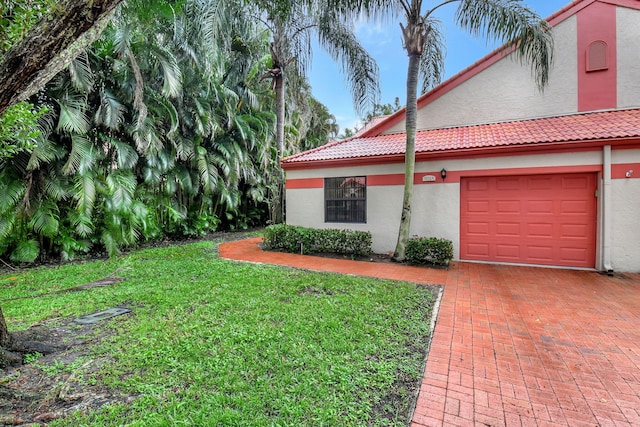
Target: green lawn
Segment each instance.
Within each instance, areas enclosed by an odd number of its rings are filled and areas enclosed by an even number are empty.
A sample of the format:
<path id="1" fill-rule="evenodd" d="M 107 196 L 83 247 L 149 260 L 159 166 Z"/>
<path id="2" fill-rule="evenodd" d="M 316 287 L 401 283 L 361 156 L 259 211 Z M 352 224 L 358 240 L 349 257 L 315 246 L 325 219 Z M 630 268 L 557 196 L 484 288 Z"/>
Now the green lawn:
<path id="1" fill-rule="evenodd" d="M 1 304 L 11 330 L 19 330 L 48 318 L 60 323 L 96 311 L 123 304 L 134 312 L 97 324 L 111 333 L 91 347 L 85 359 L 109 357 L 97 372 L 76 372 L 75 379 L 112 388 L 136 396 L 130 405 L 111 405 L 96 412 L 77 414 L 49 425 L 144 426 L 363 426 L 404 425 L 414 396 L 406 385 L 421 378 L 434 299 L 432 289 L 413 284 L 226 261 L 217 257 L 216 242 L 205 241 L 186 245 L 141 250 L 112 259 L 50 268 L 41 268 L 0 275 Z M 78 292 L 54 293 L 112 275 L 126 278 L 122 283 Z M 84 363 L 76 363 L 68 369 L 83 369 Z"/>

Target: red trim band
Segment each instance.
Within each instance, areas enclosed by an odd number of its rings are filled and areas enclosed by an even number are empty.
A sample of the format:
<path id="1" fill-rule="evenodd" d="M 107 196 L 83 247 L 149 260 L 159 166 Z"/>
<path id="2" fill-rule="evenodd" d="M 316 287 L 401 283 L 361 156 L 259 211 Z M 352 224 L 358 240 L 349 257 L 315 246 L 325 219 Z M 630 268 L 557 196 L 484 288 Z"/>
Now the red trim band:
<path id="1" fill-rule="evenodd" d="M 600 163 L 591 165 L 559 166 L 516 168 L 502 168 L 494 169 L 447 171 L 445 181 L 441 179 L 440 171 L 434 172 L 420 172 L 414 174 L 414 184 L 419 185 L 428 184 L 459 183 L 463 177 L 498 176 L 509 175 L 536 175 L 569 173 L 602 172 L 603 167 Z M 367 186 L 399 186 L 404 184 L 404 174 L 367 175 Z M 286 179 L 286 189 L 303 189 L 324 188 L 324 178 L 302 178 L 300 179 Z M 628 170 L 637 171 L 635 178 L 640 176 L 640 163 L 612 165 L 612 177 L 616 179 L 625 178 Z M 436 180 L 429 178 L 423 177 L 433 176 Z"/>

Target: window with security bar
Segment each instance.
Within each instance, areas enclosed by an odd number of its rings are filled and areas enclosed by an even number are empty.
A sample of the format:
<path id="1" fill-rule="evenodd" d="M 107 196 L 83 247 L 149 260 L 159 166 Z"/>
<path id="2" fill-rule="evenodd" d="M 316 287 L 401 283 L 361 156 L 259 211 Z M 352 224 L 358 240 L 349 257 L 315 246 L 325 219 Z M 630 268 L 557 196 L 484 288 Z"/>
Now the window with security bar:
<path id="1" fill-rule="evenodd" d="M 325 222 L 358 223 L 366 223 L 366 177 L 351 177 L 325 178 L 324 186 L 325 208 Z"/>

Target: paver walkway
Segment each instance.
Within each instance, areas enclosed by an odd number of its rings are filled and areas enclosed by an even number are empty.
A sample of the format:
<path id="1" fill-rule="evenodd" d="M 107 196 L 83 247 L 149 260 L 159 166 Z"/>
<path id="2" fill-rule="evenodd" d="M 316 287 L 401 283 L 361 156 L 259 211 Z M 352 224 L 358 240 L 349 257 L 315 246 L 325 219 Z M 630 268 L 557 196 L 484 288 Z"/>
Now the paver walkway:
<path id="1" fill-rule="evenodd" d="M 640 274 L 629 274 L 619 277 L 610 277 L 589 271 L 479 264 L 455 262 L 448 271 L 392 264 L 359 262 L 261 251 L 259 238 L 221 244 L 219 250 L 223 258 L 290 266 L 318 270 L 445 285 L 412 426 L 640 426 Z"/>

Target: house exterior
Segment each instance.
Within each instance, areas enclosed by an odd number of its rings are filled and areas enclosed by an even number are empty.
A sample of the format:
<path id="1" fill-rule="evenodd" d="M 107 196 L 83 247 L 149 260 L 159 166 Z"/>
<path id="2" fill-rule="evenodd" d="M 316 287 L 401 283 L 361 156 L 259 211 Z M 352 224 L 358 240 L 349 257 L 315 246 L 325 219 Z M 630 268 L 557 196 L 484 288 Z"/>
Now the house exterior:
<path id="1" fill-rule="evenodd" d="M 640 73 L 640 0 L 576 0 L 547 19 L 552 27 L 555 49 L 549 87 L 539 92 L 528 66 L 514 60 L 509 52 L 495 51 L 419 98 L 411 232 L 412 236 L 441 237 L 453 240 L 455 260 L 556 266 L 630 272 L 640 271 Z M 353 138 L 339 141 L 283 159 L 282 166 L 286 172 L 286 218 L 288 224 L 319 228 L 340 228 L 371 231 L 375 253 L 393 252 L 396 243 L 402 204 L 405 140 L 404 109 L 369 126 Z"/>

